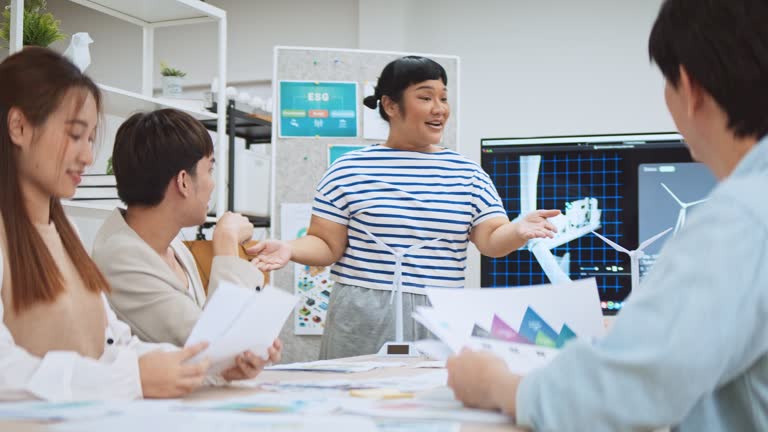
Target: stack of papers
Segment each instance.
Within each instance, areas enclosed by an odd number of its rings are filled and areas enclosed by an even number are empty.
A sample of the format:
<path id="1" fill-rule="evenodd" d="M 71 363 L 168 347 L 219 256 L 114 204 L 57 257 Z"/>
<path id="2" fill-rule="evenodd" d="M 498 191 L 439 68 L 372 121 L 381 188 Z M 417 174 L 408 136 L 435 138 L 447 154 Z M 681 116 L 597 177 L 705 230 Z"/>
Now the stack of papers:
<path id="1" fill-rule="evenodd" d="M 208 302 L 185 344 L 187 346 L 205 341 L 209 343 L 209 347 L 190 361 L 195 362 L 207 357 L 213 362 L 209 373 L 214 374 L 234 365 L 234 360 L 237 355 L 249 350 L 264 359 L 268 358 L 268 349 L 277 337 L 284 323 L 298 301 L 298 297 L 276 288 L 267 289 L 257 292 L 226 283 L 222 283 Z"/>
<path id="2" fill-rule="evenodd" d="M 433 308 L 419 307 L 412 316 L 438 337 L 445 347 L 441 351 L 434 343 L 420 342 L 416 345 L 418 349 L 425 348 L 432 357 L 440 359 L 445 357 L 447 353 L 457 353 L 464 347 L 489 350 L 504 358 L 514 373 L 525 374 L 547 363 L 558 354 L 560 348 L 575 339 L 593 340 L 604 335 L 602 311 L 594 278 L 556 285 L 546 285 L 523 288 L 472 290 L 438 289 L 426 289 Z"/>

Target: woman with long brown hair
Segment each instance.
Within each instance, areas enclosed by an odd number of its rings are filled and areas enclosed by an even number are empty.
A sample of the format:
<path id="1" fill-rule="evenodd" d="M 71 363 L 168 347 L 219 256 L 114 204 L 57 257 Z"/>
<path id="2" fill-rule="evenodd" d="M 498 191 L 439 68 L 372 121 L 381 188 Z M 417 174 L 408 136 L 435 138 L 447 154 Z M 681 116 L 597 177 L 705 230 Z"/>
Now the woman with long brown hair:
<path id="1" fill-rule="evenodd" d="M 40 48 L 27 48 L 0 63 L 0 299 L 0 400 L 29 399 L 64 400 L 93 399 L 125 399 L 141 397 L 178 397 L 191 391 L 203 383 L 209 362 L 182 364 L 205 348 L 205 343 L 181 350 L 168 346 L 143 343 L 131 336 L 129 328 L 117 319 L 103 297 L 110 287 L 85 250 L 74 228 L 65 216 L 60 200 L 73 195 L 85 169 L 93 160 L 93 143 L 102 103 L 99 88 L 75 66 L 55 52 Z"/>

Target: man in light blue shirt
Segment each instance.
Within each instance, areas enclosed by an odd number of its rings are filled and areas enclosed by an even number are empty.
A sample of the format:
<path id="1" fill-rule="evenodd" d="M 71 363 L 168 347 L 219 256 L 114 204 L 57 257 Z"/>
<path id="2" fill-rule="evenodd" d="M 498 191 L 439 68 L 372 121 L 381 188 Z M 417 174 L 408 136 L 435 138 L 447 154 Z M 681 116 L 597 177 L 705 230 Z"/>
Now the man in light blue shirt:
<path id="1" fill-rule="evenodd" d="M 470 406 L 501 410 L 515 417 L 519 425 L 545 431 L 651 430 L 670 425 L 681 431 L 768 431 L 768 25 L 768 2 L 762 0 L 665 0 L 650 36 L 649 53 L 666 78 L 665 98 L 670 112 L 696 160 L 706 164 L 720 181 L 708 200 L 693 211 L 683 230 L 666 246 L 655 267 L 632 296 L 610 333 L 596 345 L 574 341 L 551 364 L 522 378 L 509 372 L 504 362 L 486 353 L 466 351 L 448 361 L 449 383 L 459 400 Z"/>

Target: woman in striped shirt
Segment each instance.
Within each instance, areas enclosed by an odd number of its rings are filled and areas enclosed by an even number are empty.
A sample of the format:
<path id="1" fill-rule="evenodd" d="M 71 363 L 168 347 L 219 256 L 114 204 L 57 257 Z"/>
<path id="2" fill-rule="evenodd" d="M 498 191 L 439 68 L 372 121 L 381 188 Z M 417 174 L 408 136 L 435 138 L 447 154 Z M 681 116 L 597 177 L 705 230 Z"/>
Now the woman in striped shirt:
<path id="1" fill-rule="evenodd" d="M 416 307 L 427 304 L 424 287 L 463 288 L 468 242 L 472 241 L 484 255 L 496 257 L 504 256 L 521 247 L 531 238 L 553 237 L 554 226 L 545 219 L 559 214 L 559 210 L 539 210 L 514 223 L 509 221 L 493 183 L 478 164 L 453 151 L 438 146 L 451 111 L 447 99 L 447 77 L 442 65 L 424 57 L 408 56 L 389 63 L 382 72 L 373 95 L 365 98 L 364 105 L 375 110 L 391 125 L 387 142 L 344 155 L 331 166 L 317 186 L 310 225 L 307 236 L 290 242 L 268 241 L 251 248 L 264 272 L 280 268 L 290 261 L 313 266 L 325 266 L 335 263 L 332 269 L 334 283 L 320 353 L 322 359 L 345 357 L 374 353 L 396 334 L 389 292 L 394 288 L 403 291 L 403 316 L 409 317 Z M 403 333 L 405 340 L 417 340 L 427 336 L 426 330 L 407 318 Z"/>

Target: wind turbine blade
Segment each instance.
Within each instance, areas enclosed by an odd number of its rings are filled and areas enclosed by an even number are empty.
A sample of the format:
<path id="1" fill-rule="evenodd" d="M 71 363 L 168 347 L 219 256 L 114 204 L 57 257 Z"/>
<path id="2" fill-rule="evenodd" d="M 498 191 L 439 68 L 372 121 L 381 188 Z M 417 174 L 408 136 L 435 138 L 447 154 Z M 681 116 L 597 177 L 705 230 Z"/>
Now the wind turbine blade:
<path id="1" fill-rule="evenodd" d="M 673 229 L 674 228 L 670 227 L 662 232 L 642 242 L 636 250 L 641 251 L 648 246 L 653 243 L 660 238 L 665 235 Z"/>
<path id="2" fill-rule="evenodd" d="M 705 198 L 697 201 L 691 202 L 686 204 L 687 207 L 690 207 L 704 202 L 709 200 L 709 198 Z"/>
<path id="3" fill-rule="evenodd" d="M 571 279 L 563 270 L 559 265 L 558 261 L 550 250 L 540 243 L 531 250 L 533 254 L 547 276 L 551 283 L 556 284 L 569 282 Z"/>
<path id="4" fill-rule="evenodd" d="M 566 252 L 562 257 L 555 257 L 557 260 L 559 267 L 567 274 L 569 273 L 570 269 L 570 252 Z"/>
<path id="5" fill-rule="evenodd" d="M 680 208 L 674 231 L 675 236 L 682 228 L 684 221 L 685 208 Z"/>
<path id="6" fill-rule="evenodd" d="M 621 246 L 605 237 L 601 235 L 594 231 L 592 231 L 592 233 L 601 239 L 606 243 L 616 250 L 623 253 L 630 254 L 630 251 Z"/>
<path id="7" fill-rule="evenodd" d="M 541 155 L 520 156 L 520 185 L 521 197 L 520 214 L 525 215 L 537 209 L 537 198 L 538 178 L 541 161 Z"/>
<path id="8" fill-rule="evenodd" d="M 687 211 L 684 207 L 681 211 L 680 216 L 681 214 L 680 225 L 680 229 L 682 229 L 684 227 L 687 215 Z"/>
<path id="9" fill-rule="evenodd" d="M 686 205 L 662 182 L 661 185 L 673 198 L 679 205 L 680 207 L 684 207 Z"/>

